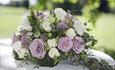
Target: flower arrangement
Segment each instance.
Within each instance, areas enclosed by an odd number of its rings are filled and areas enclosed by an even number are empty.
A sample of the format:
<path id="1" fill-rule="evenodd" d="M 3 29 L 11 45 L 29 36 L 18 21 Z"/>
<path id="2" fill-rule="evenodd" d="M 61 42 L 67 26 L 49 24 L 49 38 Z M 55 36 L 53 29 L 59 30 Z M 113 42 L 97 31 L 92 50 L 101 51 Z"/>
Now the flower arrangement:
<path id="1" fill-rule="evenodd" d="M 84 61 L 87 59 L 87 55 L 85 51 L 86 49 L 90 48 L 90 47 L 95 45 L 96 41 L 93 36 L 89 35 L 88 30 L 88 28 L 86 28 L 86 24 L 81 23 L 78 19 L 70 14 L 70 12 L 67 12 L 60 8 L 56 8 L 56 9 L 49 11 L 36 12 L 32 10 L 30 12 L 30 14 L 29 14 L 21 25 L 18 32 L 13 35 L 12 43 L 14 56 L 15 56 L 15 59 L 20 60 L 28 60 L 34 62 L 39 64 L 37 65 L 45 66 L 49 66 L 51 67 L 56 65 L 60 62 L 64 60 L 70 59 L 71 60 L 77 63 L 82 60 Z"/>

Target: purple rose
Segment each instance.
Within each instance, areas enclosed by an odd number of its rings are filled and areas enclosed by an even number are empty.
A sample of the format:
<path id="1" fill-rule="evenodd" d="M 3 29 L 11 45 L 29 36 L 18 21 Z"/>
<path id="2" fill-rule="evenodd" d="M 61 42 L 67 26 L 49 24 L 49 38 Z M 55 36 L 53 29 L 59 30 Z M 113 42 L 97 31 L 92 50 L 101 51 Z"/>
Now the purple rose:
<path id="1" fill-rule="evenodd" d="M 44 14 L 42 13 L 37 12 L 36 16 L 38 19 L 42 19 L 44 16 Z"/>
<path id="2" fill-rule="evenodd" d="M 41 34 L 40 36 L 40 40 L 41 38 L 45 43 L 48 39 L 47 34 L 43 33 L 45 34 Z"/>
<path id="3" fill-rule="evenodd" d="M 28 48 L 29 44 L 29 41 L 26 35 L 22 35 L 21 40 L 22 47 L 27 48 Z"/>
<path id="4" fill-rule="evenodd" d="M 16 43 L 15 42 L 20 40 L 19 37 L 20 36 L 16 36 L 15 33 L 12 38 L 12 44 Z"/>
<path id="5" fill-rule="evenodd" d="M 43 40 L 39 39 L 34 39 L 32 43 L 30 44 L 29 48 L 32 55 L 33 56 L 39 59 L 45 58 L 44 57 L 46 53 L 45 49 L 44 48 L 44 44 Z"/>
<path id="6" fill-rule="evenodd" d="M 18 39 L 16 35 L 14 34 L 12 38 L 12 44 L 16 42 Z"/>
<path id="7" fill-rule="evenodd" d="M 83 51 L 85 46 L 83 39 L 80 37 L 75 37 L 73 41 L 73 46 L 74 44 L 73 49 L 77 54 Z"/>
<path id="8" fill-rule="evenodd" d="M 71 39 L 72 38 L 67 37 L 63 37 L 59 39 L 59 43 L 58 47 L 61 51 L 66 52 L 67 52 L 73 47 L 73 43 Z"/>
<path id="9" fill-rule="evenodd" d="M 62 21 L 57 24 L 57 28 L 64 30 L 68 28 L 67 24 L 64 22 Z"/>
<path id="10" fill-rule="evenodd" d="M 24 33 L 21 37 L 21 35 L 16 35 L 14 34 L 12 39 L 12 43 L 13 45 L 16 41 L 20 41 L 22 46 L 22 48 L 28 48 L 29 44 L 29 41 L 26 35 Z"/>

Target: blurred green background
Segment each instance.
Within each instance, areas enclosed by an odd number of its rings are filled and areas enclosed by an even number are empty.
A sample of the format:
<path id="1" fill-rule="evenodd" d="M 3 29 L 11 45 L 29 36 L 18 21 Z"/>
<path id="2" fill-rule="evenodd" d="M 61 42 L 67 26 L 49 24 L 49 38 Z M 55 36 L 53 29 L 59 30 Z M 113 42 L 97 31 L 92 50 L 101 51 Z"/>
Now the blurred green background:
<path id="1" fill-rule="evenodd" d="M 28 11 L 30 6 L 37 10 L 39 10 L 54 9 L 56 7 L 60 7 L 66 10 L 70 10 L 72 14 L 73 14 L 83 23 L 87 22 L 88 23 L 88 27 L 90 27 L 93 31 L 90 32 L 98 41 L 97 45 L 94 48 L 105 52 L 106 53 L 110 55 L 115 59 L 115 4 L 114 0 L 33 0 L 34 2 L 32 3 L 31 1 L 27 0 L 16 0 L 18 1 L 11 0 L 9 3 L 5 4 L 0 3 L 0 39 L 4 39 L 11 38 L 12 34 L 18 30 L 18 27 L 22 21 L 22 20 L 24 16 Z M 105 2 L 104 4 L 102 3 Z"/>

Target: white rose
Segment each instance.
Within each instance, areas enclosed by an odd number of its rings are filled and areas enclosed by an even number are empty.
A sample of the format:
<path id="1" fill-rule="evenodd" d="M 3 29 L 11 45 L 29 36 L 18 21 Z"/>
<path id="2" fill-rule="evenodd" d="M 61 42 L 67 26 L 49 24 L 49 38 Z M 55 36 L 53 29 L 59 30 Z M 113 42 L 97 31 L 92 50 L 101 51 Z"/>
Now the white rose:
<path id="1" fill-rule="evenodd" d="M 15 42 L 12 46 L 13 46 L 13 50 L 18 54 L 19 58 L 24 58 L 24 56 L 27 56 L 28 52 L 29 51 L 25 48 L 22 48 L 21 42 L 19 41 Z"/>
<path id="2" fill-rule="evenodd" d="M 55 22 L 55 20 L 54 16 L 49 15 L 51 16 L 48 17 L 50 24 L 51 22 L 51 24 Z"/>
<path id="3" fill-rule="evenodd" d="M 56 47 L 57 45 L 56 39 L 48 39 L 48 41 L 47 42 L 49 47 Z"/>
<path id="4" fill-rule="evenodd" d="M 23 30 L 32 31 L 32 26 L 31 26 L 27 16 L 26 15 L 26 19 L 25 17 L 21 25 L 20 26 L 20 30 L 22 31 Z"/>
<path id="5" fill-rule="evenodd" d="M 44 12 L 43 12 L 45 16 L 44 17 L 43 19 L 50 23 L 50 24 L 54 23 L 55 19 L 54 16 L 51 15 L 49 11 L 47 12 L 48 11 Z"/>
<path id="6" fill-rule="evenodd" d="M 82 34 L 84 33 L 86 29 L 85 25 L 81 24 L 79 20 L 74 20 L 74 22 L 73 27 L 74 27 L 76 32 L 80 35 L 84 35 Z"/>
<path id="7" fill-rule="evenodd" d="M 73 28 L 69 28 L 66 32 L 66 34 L 67 36 L 72 38 L 73 39 L 76 35 L 75 30 Z"/>
<path id="8" fill-rule="evenodd" d="M 55 13 L 58 20 L 64 20 L 66 15 L 67 15 L 66 11 L 64 11 L 64 10 L 60 8 L 56 8 L 54 11 L 54 13 Z"/>
<path id="9" fill-rule="evenodd" d="M 50 32 L 52 28 L 50 27 L 50 23 L 47 19 L 45 20 L 41 23 L 42 28 L 47 32 Z"/>
<path id="10" fill-rule="evenodd" d="M 51 48 L 48 54 L 50 57 L 50 58 L 59 57 L 60 55 L 59 51 L 55 48 Z"/>
<path id="11" fill-rule="evenodd" d="M 32 36 L 33 33 L 32 32 L 28 32 L 27 35 L 28 36 Z"/>
<path id="12" fill-rule="evenodd" d="M 46 16 L 49 16 L 50 14 L 50 12 L 48 11 L 46 11 L 42 13 Z"/>

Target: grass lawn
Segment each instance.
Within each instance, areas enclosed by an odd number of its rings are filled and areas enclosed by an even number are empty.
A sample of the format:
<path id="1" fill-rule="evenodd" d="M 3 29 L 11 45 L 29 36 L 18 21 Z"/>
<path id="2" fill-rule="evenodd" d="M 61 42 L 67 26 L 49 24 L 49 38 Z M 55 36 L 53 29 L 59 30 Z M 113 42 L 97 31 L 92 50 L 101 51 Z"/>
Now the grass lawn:
<path id="1" fill-rule="evenodd" d="M 115 53 L 115 13 L 114 15 L 112 14 L 102 14 L 97 21 L 96 26 L 91 33 L 92 34 L 93 34 L 98 41 L 98 42 L 95 48 L 103 51 L 103 48 L 110 49 L 114 51 Z M 13 33 L 17 31 L 17 28 L 21 22 L 23 15 L 28 11 L 23 8 L 18 8 L 4 7 L 0 7 L 0 38 L 10 38 Z M 83 18 L 79 17 L 78 17 L 81 21 L 84 20 Z M 90 24 L 89 26 L 92 28 L 92 27 Z"/>
<path id="2" fill-rule="evenodd" d="M 96 23 L 96 27 L 94 29 L 93 26 L 90 24 L 87 25 L 92 29 L 94 30 L 90 32 L 93 36 L 94 34 L 94 36 L 98 41 L 98 42 L 94 48 L 105 52 L 110 55 L 115 59 L 115 14 L 106 14 L 102 13 L 102 14 L 98 19 Z M 78 16 L 78 18 L 82 21 L 87 20 L 83 18 Z"/>
<path id="3" fill-rule="evenodd" d="M 103 46 L 108 48 L 113 49 L 115 50 L 115 13 L 114 15 L 112 14 L 102 14 L 102 15 L 98 20 L 96 26 L 96 27 L 93 32 L 98 41 L 98 44 L 97 45 L 99 48 Z"/>
<path id="4" fill-rule="evenodd" d="M 115 59 L 115 13 L 114 15 L 112 14 L 102 14 L 102 15 L 98 20 L 96 26 L 96 27 L 93 32 L 94 36 L 97 38 L 98 42 L 95 48 L 105 52 L 109 54 L 110 55 Z"/>
<path id="5" fill-rule="evenodd" d="M 11 37 L 12 34 L 17 31 L 17 28 L 21 22 L 22 18 L 24 14 L 24 12 L 25 14 L 27 10 L 26 10 L 23 8 L 18 8 L 4 7 L 0 7 L 0 38 L 7 38 Z"/>

